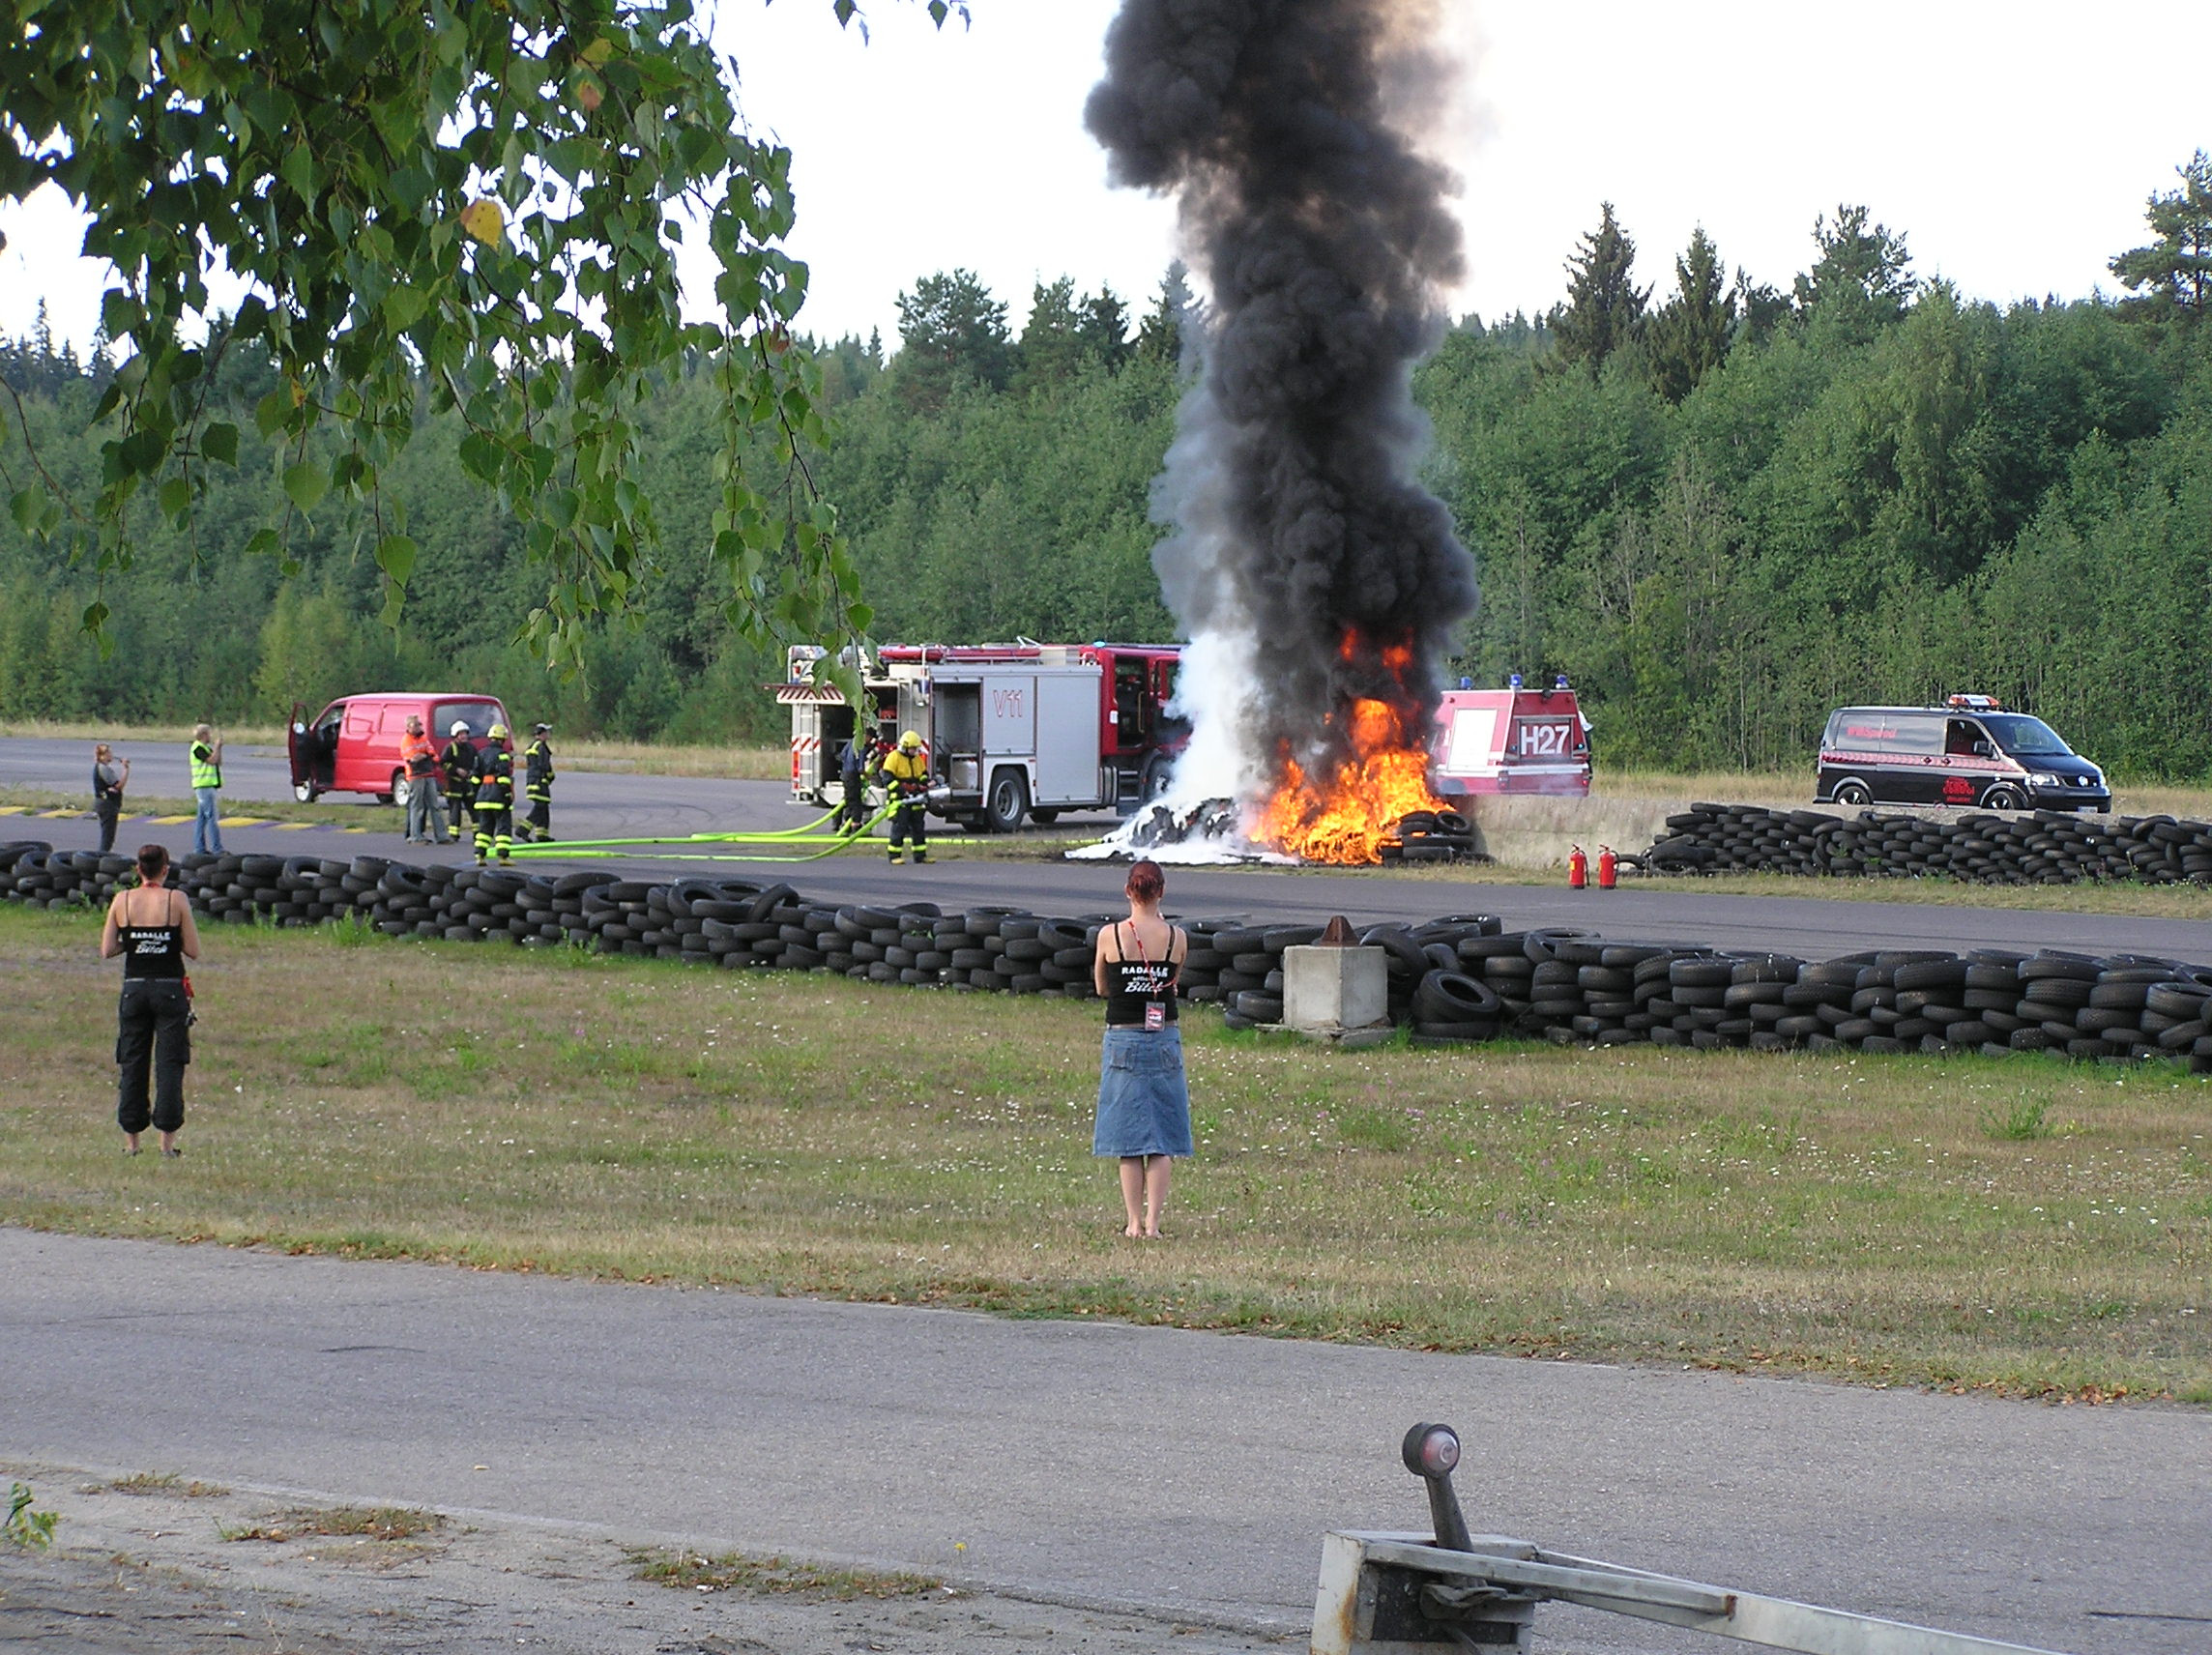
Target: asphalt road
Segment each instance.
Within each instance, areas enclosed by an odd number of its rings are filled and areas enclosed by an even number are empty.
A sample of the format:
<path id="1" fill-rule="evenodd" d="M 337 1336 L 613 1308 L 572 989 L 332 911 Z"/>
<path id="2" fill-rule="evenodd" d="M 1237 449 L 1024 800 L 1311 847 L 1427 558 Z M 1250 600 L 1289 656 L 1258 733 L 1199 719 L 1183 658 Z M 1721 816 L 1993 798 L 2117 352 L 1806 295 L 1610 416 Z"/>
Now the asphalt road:
<path id="1" fill-rule="evenodd" d="M 1320 1535 L 1330 1527 L 1425 1527 L 1420 1489 L 1396 1462 L 1397 1437 L 1417 1417 L 1451 1421 L 1468 1444 L 1458 1482 L 1472 1526 L 1615 1561 L 2087 1655 L 2201 1651 L 2212 1637 L 2212 1412 L 2139 1408 L 2074 1408 L 1680 1372 L 1407 1352 L 1121 1326 L 586 1283 L 0 1231 L 1 1444 L 10 1454 L 121 1472 L 150 1468 L 357 1501 L 406 1501 L 714 1545 L 904 1564 L 1033 1593 L 1154 1606 L 1295 1628 L 1309 1622 Z M 1590 1649 L 1685 1648 L 1697 1640 L 1583 1611 L 1548 1610 L 1541 1624 Z"/>
<path id="2" fill-rule="evenodd" d="M 1467 885 L 1256 868 L 1170 869 L 1170 907 L 1186 915 L 1238 914 L 1297 923 L 1343 914 L 1356 920 L 1419 919 L 1455 912 L 1495 912 L 1511 927 L 1581 926 L 1618 940 L 1688 941 L 1820 957 L 1880 947 L 2069 947 L 2097 952 L 2138 952 L 2212 963 L 2212 922 L 1848 900 L 1721 895 L 1687 882 L 1577 894 L 1557 885 Z M 760 862 L 637 855 L 624 863 L 665 874 L 787 878 L 805 893 L 870 902 L 933 900 L 947 908 L 1011 903 L 1049 913 L 1075 914 L 1118 907 L 1123 872 L 1111 864 L 958 860 L 890 869 L 876 849 L 864 848 L 784 870 Z M 555 787 L 554 828 L 568 839 L 792 828 L 810 820 L 782 783 L 565 771 Z M 264 827 L 225 829 L 226 849 L 346 857 L 365 852 L 422 861 L 439 859 L 439 852 L 406 845 L 393 832 Z M 87 742 L 0 739 L 0 783 L 84 789 L 90 765 Z M 226 814 L 247 814 L 252 799 L 289 798 L 288 769 L 278 749 L 237 749 L 226 759 Z M 131 786 L 145 796 L 173 798 L 189 795 L 181 748 L 119 748 L 135 759 Z M 0 837 L 18 832 L 64 845 L 93 846 L 98 832 L 90 817 L 57 822 L 0 818 Z M 127 847 L 151 834 L 189 849 L 189 826 L 136 826 L 120 833 Z M 689 855 L 752 854 L 748 847 L 708 847 Z M 1071 819 L 1103 831 L 1110 817 Z M 364 821 L 389 821 L 389 813 L 363 809 Z"/>

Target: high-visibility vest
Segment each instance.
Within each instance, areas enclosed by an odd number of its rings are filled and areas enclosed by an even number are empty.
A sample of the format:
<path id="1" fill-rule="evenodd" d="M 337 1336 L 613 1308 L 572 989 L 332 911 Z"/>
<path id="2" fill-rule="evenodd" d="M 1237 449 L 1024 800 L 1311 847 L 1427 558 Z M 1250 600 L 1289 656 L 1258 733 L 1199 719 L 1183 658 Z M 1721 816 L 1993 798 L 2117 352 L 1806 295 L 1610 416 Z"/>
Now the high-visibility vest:
<path id="1" fill-rule="evenodd" d="M 212 746 L 207 742 L 194 741 L 189 748 L 190 771 L 190 784 L 193 789 L 210 788 L 219 789 L 222 785 L 219 766 L 216 763 Z"/>

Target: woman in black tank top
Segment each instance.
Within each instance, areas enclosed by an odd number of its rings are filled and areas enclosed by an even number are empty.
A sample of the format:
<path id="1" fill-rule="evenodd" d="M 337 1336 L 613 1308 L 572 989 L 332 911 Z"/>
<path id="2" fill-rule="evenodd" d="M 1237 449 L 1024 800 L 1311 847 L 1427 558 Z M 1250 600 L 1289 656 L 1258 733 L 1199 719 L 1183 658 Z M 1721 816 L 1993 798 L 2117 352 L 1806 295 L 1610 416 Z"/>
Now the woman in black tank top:
<path id="1" fill-rule="evenodd" d="M 139 885 L 119 890 L 110 905 L 101 943 L 102 958 L 123 957 L 124 971 L 116 1059 L 119 1065 L 118 1122 L 126 1136 L 126 1153 L 138 1154 L 140 1135 L 150 1123 L 160 1132 L 162 1156 L 173 1159 L 181 1154 L 176 1140 L 184 1116 L 183 1080 L 189 1058 L 190 1000 L 185 961 L 198 959 L 198 940 L 192 913 L 184 893 L 164 886 L 170 863 L 164 846 L 147 844 L 138 853 Z"/>
<path id="2" fill-rule="evenodd" d="M 1131 905 L 1130 917 L 1100 932 L 1095 951 L 1094 987 L 1107 1004 L 1093 1154 L 1118 1158 L 1128 1237 L 1157 1238 L 1171 1184 L 1173 1157 L 1193 1154 L 1187 1089 L 1175 1005 L 1187 937 L 1159 914 L 1165 877 L 1157 864 L 1148 859 L 1133 864 L 1124 888 Z"/>

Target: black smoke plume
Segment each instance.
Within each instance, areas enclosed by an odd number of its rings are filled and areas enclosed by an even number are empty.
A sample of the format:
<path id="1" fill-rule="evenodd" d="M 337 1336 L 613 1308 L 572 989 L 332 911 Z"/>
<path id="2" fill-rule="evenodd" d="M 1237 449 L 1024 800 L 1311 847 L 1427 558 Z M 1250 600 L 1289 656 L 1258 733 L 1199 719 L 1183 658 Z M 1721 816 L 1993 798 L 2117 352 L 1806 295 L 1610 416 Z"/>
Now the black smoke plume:
<path id="1" fill-rule="evenodd" d="M 1156 505 L 1175 529 L 1153 555 L 1170 605 L 1195 639 L 1227 638 L 1248 682 L 1213 696 L 1244 770 L 1238 791 L 1279 782 L 1286 757 L 1325 777 L 1343 755 L 1351 699 L 1380 699 L 1399 709 L 1414 740 L 1425 737 L 1438 696 L 1437 666 L 1476 599 L 1473 562 L 1456 538 L 1447 510 L 1414 479 L 1428 426 L 1410 396 L 1412 367 L 1441 337 L 1443 295 L 1462 274 L 1461 232 L 1446 207 L 1454 179 L 1406 137 L 1450 79 L 1429 0 L 1125 0 L 1106 38 L 1107 74 L 1089 97 L 1086 124 L 1110 153 L 1114 182 L 1176 195 L 1187 255 L 1211 291 L 1193 339 L 1200 374 L 1186 396 Z"/>

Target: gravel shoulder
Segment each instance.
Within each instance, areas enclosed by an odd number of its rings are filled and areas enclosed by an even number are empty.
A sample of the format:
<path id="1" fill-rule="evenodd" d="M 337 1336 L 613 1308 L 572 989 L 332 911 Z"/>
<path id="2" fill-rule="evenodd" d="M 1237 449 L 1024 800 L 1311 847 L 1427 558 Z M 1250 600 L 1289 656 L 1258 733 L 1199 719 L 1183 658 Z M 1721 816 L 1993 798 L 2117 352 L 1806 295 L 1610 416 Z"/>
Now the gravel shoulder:
<path id="1" fill-rule="evenodd" d="M 423 1534 L 398 1539 L 304 1533 L 282 1542 L 223 1536 L 258 1526 L 294 1524 L 320 1512 L 340 1527 L 348 1510 L 269 1490 L 116 1492 L 115 1472 L 19 1461 L 0 1464 L 0 1480 L 23 1479 L 63 1521 L 47 1552 L 0 1544 L 0 1649 L 66 1649 L 76 1655 L 199 1655 L 218 1650 L 287 1655 L 480 1655 L 521 1647 L 578 1655 L 832 1655 L 876 1651 L 927 1655 L 1040 1649 L 1116 1655 L 1172 1647 L 1179 1655 L 1231 1655 L 1293 1649 L 1302 1639 L 954 1587 L 890 1598 L 776 1595 L 668 1586 L 638 1579 L 632 1553 L 643 1547 L 675 1553 L 696 1540 L 454 1512 Z"/>

